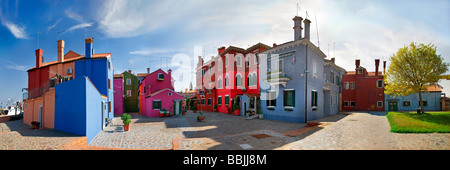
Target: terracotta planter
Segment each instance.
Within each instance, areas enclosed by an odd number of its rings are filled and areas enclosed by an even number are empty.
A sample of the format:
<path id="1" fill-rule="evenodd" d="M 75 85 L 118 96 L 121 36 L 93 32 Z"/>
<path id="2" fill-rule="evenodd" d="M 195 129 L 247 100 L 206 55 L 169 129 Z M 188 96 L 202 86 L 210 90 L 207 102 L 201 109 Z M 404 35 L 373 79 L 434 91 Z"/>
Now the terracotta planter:
<path id="1" fill-rule="evenodd" d="M 125 125 L 123 125 L 124 131 L 129 131 L 129 124 Z"/>
<path id="2" fill-rule="evenodd" d="M 197 111 L 198 110 L 193 110 L 193 113 L 196 113 Z"/>
<path id="3" fill-rule="evenodd" d="M 234 113 L 237 117 L 238 116 L 240 115 L 240 110 L 235 110 Z"/>
<path id="4" fill-rule="evenodd" d="M 186 115 L 186 112 L 182 112 L 182 115 Z"/>
<path id="5" fill-rule="evenodd" d="M 204 121 L 205 117 L 205 116 L 201 117 L 197 117 L 197 120 L 200 122 Z"/>

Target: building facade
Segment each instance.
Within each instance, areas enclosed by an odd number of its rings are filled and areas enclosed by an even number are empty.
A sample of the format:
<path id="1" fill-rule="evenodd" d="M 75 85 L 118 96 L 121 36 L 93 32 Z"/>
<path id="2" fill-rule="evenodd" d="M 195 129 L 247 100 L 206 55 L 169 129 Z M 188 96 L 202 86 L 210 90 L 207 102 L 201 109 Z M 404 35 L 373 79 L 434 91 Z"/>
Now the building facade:
<path id="1" fill-rule="evenodd" d="M 115 116 L 119 116 L 123 114 L 124 112 L 124 108 L 123 97 L 124 99 L 123 90 L 123 75 L 121 74 L 115 74 L 114 77 L 114 112 Z"/>
<path id="2" fill-rule="evenodd" d="M 261 111 L 265 119 L 304 123 L 305 122 L 323 117 L 324 113 L 324 59 L 326 56 L 321 50 L 310 41 L 310 25 L 311 21 L 307 19 L 303 21 L 302 17 L 297 16 L 293 18 L 294 24 L 294 41 L 287 42 L 274 47 L 261 53 L 260 58 L 259 78 L 261 95 Z M 302 20 L 305 28 L 304 37 L 302 35 Z"/>
<path id="3" fill-rule="evenodd" d="M 375 72 L 368 72 L 365 67 L 360 66 L 360 61 L 358 58 L 355 62 L 356 67 L 354 71 L 349 71 L 343 75 L 342 106 L 342 111 L 384 111 L 385 109 L 384 80 L 383 82 L 384 77 L 382 73 L 378 71 L 379 64 L 380 60 L 378 59 L 375 60 Z M 384 69 L 385 67 L 385 61 L 384 63 Z"/>
<path id="4" fill-rule="evenodd" d="M 124 105 L 124 112 L 127 113 L 139 112 L 138 107 L 138 81 L 137 76 L 131 73 L 131 69 L 122 73 L 123 77 L 123 83 L 124 81 L 123 87 L 123 91 L 124 97 L 123 101 Z"/>
<path id="5" fill-rule="evenodd" d="M 385 106 L 385 111 L 415 111 L 419 108 L 420 108 L 419 98 L 419 94 L 418 93 L 414 93 L 407 96 L 401 96 L 385 95 L 386 99 L 385 101 L 386 105 Z M 442 90 L 436 85 L 432 85 L 427 87 L 427 91 L 425 93 L 425 91 L 421 93 L 423 103 L 425 112 L 426 111 L 437 111 L 441 110 L 441 94 Z"/>

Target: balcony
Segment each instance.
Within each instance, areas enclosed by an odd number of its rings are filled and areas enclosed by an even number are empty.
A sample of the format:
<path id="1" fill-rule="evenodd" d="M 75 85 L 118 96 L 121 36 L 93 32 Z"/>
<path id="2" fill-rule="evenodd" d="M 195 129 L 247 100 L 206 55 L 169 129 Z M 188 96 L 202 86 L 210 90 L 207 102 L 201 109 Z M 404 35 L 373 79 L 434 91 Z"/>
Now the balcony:
<path id="1" fill-rule="evenodd" d="M 282 84 L 285 88 L 287 84 L 291 79 L 288 75 L 281 70 L 279 71 L 273 73 L 269 72 L 267 74 L 267 78 L 263 79 L 268 82 L 273 86 Z"/>

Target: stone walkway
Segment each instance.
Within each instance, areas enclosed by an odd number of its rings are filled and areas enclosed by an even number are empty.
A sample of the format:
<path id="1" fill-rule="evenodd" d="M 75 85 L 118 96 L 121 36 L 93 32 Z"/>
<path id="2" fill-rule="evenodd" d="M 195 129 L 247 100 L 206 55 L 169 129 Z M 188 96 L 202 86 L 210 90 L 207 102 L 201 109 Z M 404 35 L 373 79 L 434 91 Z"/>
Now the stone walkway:
<path id="1" fill-rule="evenodd" d="M 120 117 L 114 117 L 112 125 L 108 126 L 93 139 L 91 143 L 86 144 L 86 137 L 78 136 L 52 129 L 45 129 L 33 130 L 30 126 L 23 124 L 22 120 L 0 123 L 0 150 L 14 149 L 18 150 L 41 149 L 95 150 L 100 149 L 104 150 L 123 149 L 191 150 L 294 150 L 313 149 L 326 150 L 330 149 L 345 150 L 376 150 L 380 149 L 395 150 L 423 149 L 428 150 L 450 150 L 450 133 L 401 134 L 389 132 L 390 127 L 384 112 L 340 114 L 317 120 L 321 125 L 307 128 L 303 123 L 291 123 L 261 119 L 245 120 L 244 117 L 212 112 L 202 112 L 206 117 L 205 122 L 197 122 L 195 117 L 199 114 L 188 111 L 187 115 L 183 116 L 164 118 L 149 118 L 136 113 L 132 114 L 132 122 L 130 126 L 130 131 L 124 133 Z"/>

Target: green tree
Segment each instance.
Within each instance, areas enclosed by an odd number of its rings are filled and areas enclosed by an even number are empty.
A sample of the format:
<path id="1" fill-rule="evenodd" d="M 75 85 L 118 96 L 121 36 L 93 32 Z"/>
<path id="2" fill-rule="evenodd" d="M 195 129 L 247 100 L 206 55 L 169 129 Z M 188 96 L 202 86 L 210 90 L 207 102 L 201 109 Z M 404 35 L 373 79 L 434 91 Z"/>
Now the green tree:
<path id="1" fill-rule="evenodd" d="M 436 54 L 436 47 L 431 43 L 427 45 L 422 44 L 416 45 L 416 43 L 411 43 L 410 45 L 399 49 L 396 54 L 393 54 L 390 58 L 390 64 L 384 80 L 387 84 L 385 88 L 385 94 L 389 94 L 395 96 L 399 95 L 406 96 L 415 93 L 419 93 L 419 101 L 422 113 L 424 113 L 422 98 L 421 92 L 427 92 L 427 87 L 438 82 L 442 74 L 448 71 L 449 64 L 444 62 L 442 57 Z"/>

